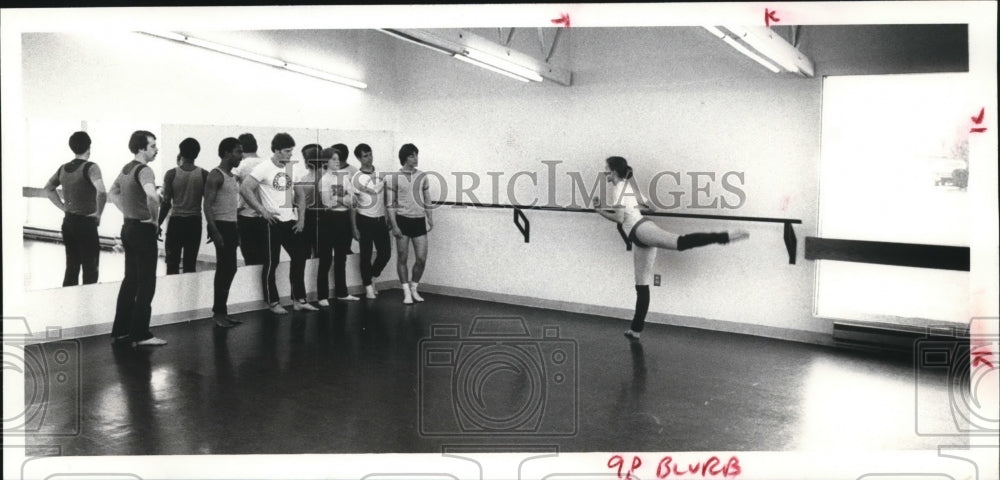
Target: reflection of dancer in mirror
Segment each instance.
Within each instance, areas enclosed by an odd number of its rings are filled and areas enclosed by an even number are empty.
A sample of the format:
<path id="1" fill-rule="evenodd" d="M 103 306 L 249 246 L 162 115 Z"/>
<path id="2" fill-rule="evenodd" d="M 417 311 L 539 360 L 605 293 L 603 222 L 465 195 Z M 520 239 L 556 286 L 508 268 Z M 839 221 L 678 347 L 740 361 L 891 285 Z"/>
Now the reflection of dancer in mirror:
<path id="1" fill-rule="evenodd" d="M 423 273 L 428 252 L 427 233 L 434 227 L 430 210 L 426 208 L 429 203 L 428 185 L 424 173 L 418 170 L 418 148 L 412 144 L 404 144 L 400 149 L 398 155 L 402 168 L 389 176 L 386 184 L 387 194 L 387 212 L 393 234 L 396 238 L 397 248 L 397 270 L 404 296 L 403 304 L 410 304 L 424 300 L 417 291 L 418 283 Z M 407 267 L 409 247 L 412 242 L 416 258 L 411 277 Z"/>
<path id="2" fill-rule="evenodd" d="M 209 236 L 215 248 L 217 260 L 214 282 L 213 320 L 218 327 L 228 328 L 242 322 L 227 315 L 227 305 L 230 288 L 237 269 L 237 261 L 236 254 L 239 241 L 237 222 L 237 213 L 240 197 L 240 186 L 232 171 L 242 160 L 242 146 L 236 138 L 230 137 L 222 140 L 218 149 L 220 164 L 208 174 L 205 186 L 204 203 L 204 211 Z"/>
<path id="3" fill-rule="evenodd" d="M 195 138 L 185 138 L 179 145 L 178 166 L 167 171 L 164 176 L 163 187 L 163 194 L 158 221 L 158 230 L 169 215 L 165 243 L 166 274 L 170 275 L 180 273 L 182 264 L 184 273 L 195 272 L 200 244 L 202 229 L 201 206 L 208 172 L 194 163 L 200 152 L 200 144 Z"/>
<path id="4" fill-rule="evenodd" d="M 625 332 L 625 336 L 631 339 L 638 339 L 643 328 L 650 301 L 649 285 L 653 275 L 653 269 L 658 248 L 681 251 L 693 248 L 717 243 L 723 244 L 748 238 L 749 234 L 746 230 L 730 230 L 726 232 L 710 233 L 695 233 L 680 235 L 665 231 L 652 222 L 642 217 L 640 208 L 649 209 L 638 188 L 632 174 L 632 169 L 623 157 L 614 156 L 607 159 L 605 175 L 608 183 L 612 184 L 612 192 L 609 205 L 601 207 L 599 198 L 593 198 L 593 206 L 599 215 L 611 221 L 621 224 L 633 246 L 635 288 L 637 293 L 635 313 L 629 330 Z"/>
<path id="5" fill-rule="evenodd" d="M 79 131 L 72 134 L 69 139 L 69 145 L 75 156 L 73 160 L 61 166 L 44 187 L 46 195 L 64 214 L 61 230 L 66 254 L 66 268 L 64 276 L 63 286 L 78 285 L 82 268 L 83 284 L 97 284 L 100 248 L 98 230 L 101 216 L 107 200 L 107 196 L 100 169 L 97 164 L 89 161 L 91 150 L 91 140 L 87 132 Z M 56 189 L 62 185 L 62 198 Z"/>
<path id="6" fill-rule="evenodd" d="M 268 222 L 241 197 L 238 211 L 237 224 L 240 236 L 240 248 L 246 265 L 262 265 L 267 252 Z M 238 137 L 244 154 L 244 158 L 238 167 L 233 170 L 238 182 L 242 183 L 258 165 L 267 160 L 257 155 L 258 145 L 254 135 L 245 132 Z M 260 201 L 259 197 L 255 200 Z"/>

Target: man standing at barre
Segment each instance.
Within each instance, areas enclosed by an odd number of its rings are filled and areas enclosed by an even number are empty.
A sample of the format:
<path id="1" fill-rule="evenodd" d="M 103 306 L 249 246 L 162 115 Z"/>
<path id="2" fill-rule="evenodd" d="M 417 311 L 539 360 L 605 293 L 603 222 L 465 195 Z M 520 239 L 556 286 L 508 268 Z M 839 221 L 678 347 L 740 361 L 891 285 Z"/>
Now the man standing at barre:
<path id="1" fill-rule="evenodd" d="M 418 170 L 418 148 L 412 144 L 405 144 L 400 149 L 398 155 L 402 168 L 391 175 L 386 184 L 388 194 L 387 203 L 387 211 L 393 234 L 397 240 L 397 270 L 404 296 L 403 304 L 424 301 L 417 289 L 425 267 L 428 249 L 427 233 L 433 228 L 431 213 L 426 207 L 429 203 L 428 185 L 424 173 Z M 408 254 L 411 242 L 416 257 L 411 277 L 407 267 Z"/>

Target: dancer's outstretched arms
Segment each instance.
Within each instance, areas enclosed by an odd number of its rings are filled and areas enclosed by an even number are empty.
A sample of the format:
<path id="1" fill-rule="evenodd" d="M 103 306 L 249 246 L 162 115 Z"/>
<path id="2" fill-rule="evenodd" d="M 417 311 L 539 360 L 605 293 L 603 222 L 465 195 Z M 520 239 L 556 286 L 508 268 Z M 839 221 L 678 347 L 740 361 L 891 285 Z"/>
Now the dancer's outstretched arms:
<path id="1" fill-rule="evenodd" d="M 602 207 L 598 197 L 593 197 L 592 206 L 599 215 L 612 222 L 620 224 L 623 220 L 623 212 L 619 209 L 611 207 Z"/>

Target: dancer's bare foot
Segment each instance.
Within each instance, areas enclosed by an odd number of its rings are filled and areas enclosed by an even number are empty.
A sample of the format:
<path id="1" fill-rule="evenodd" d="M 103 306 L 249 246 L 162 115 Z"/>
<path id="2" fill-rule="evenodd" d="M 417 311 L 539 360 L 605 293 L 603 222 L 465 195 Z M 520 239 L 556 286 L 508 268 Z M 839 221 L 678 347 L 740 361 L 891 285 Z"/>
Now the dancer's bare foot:
<path id="1" fill-rule="evenodd" d="M 733 242 L 743 240 L 749 238 L 749 231 L 742 229 L 736 229 L 727 231 L 729 238 L 729 242 Z"/>

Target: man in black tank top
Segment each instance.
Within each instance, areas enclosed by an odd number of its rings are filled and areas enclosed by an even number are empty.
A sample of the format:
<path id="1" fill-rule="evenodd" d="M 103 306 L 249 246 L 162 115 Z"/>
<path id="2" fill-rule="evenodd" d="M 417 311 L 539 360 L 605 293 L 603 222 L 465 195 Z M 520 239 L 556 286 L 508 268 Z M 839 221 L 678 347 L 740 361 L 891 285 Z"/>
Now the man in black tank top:
<path id="1" fill-rule="evenodd" d="M 124 166 L 110 189 L 109 198 L 122 212 L 124 219 L 121 235 L 125 256 L 125 272 L 118 296 L 112 334 L 115 344 L 129 342 L 133 346 L 154 346 L 165 345 L 166 341 L 153 336 L 149 329 L 152 300 L 155 294 L 156 278 L 156 265 L 158 257 L 157 238 L 157 224 L 159 204 L 159 196 L 156 191 L 154 172 L 146 165 L 153 160 L 158 152 L 155 137 L 151 132 L 139 130 L 133 133 L 129 141 L 129 148 L 135 159 Z"/>
<path id="2" fill-rule="evenodd" d="M 200 152 L 200 145 L 196 139 L 186 138 L 179 144 L 178 166 L 167 171 L 164 176 L 163 195 L 158 222 L 158 229 L 169 214 L 165 244 L 167 275 L 180 273 L 182 256 L 184 273 L 195 272 L 202 230 L 201 205 L 208 171 L 193 165 Z"/>
<path id="3" fill-rule="evenodd" d="M 232 170 L 239 165 L 243 157 L 242 147 L 238 139 L 231 137 L 222 140 L 219 145 L 218 152 L 220 159 L 220 165 L 208 174 L 205 186 L 204 210 L 209 236 L 215 248 L 217 261 L 215 273 L 214 286 L 213 320 L 217 326 L 225 328 L 232 327 L 241 322 L 234 318 L 228 316 L 227 305 L 230 288 L 237 269 L 236 251 L 240 242 L 237 224 L 237 212 L 240 198 L 238 182 Z"/>
<path id="4" fill-rule="evenodd" d="M 100 169 L 95 163 L 89 161 L 91 140 L 86 132 L 80 131 L 72 134 L 69 139 L 69 145 L 75 156 L 73 160 L 61 166 L 49 180 L 44 188 L 47 196 L 53 204 L 65 213 L 61 229 L 66 255 L 66 265 L 63 286 L 79 285 L 81 268 L 83 275 L 83 284 L 97 284 L 100 248 L 98 230 L 101 216 L 107 200 L 107 196 Z M 56 189 L 62 185 L 62 198 Z"/>

